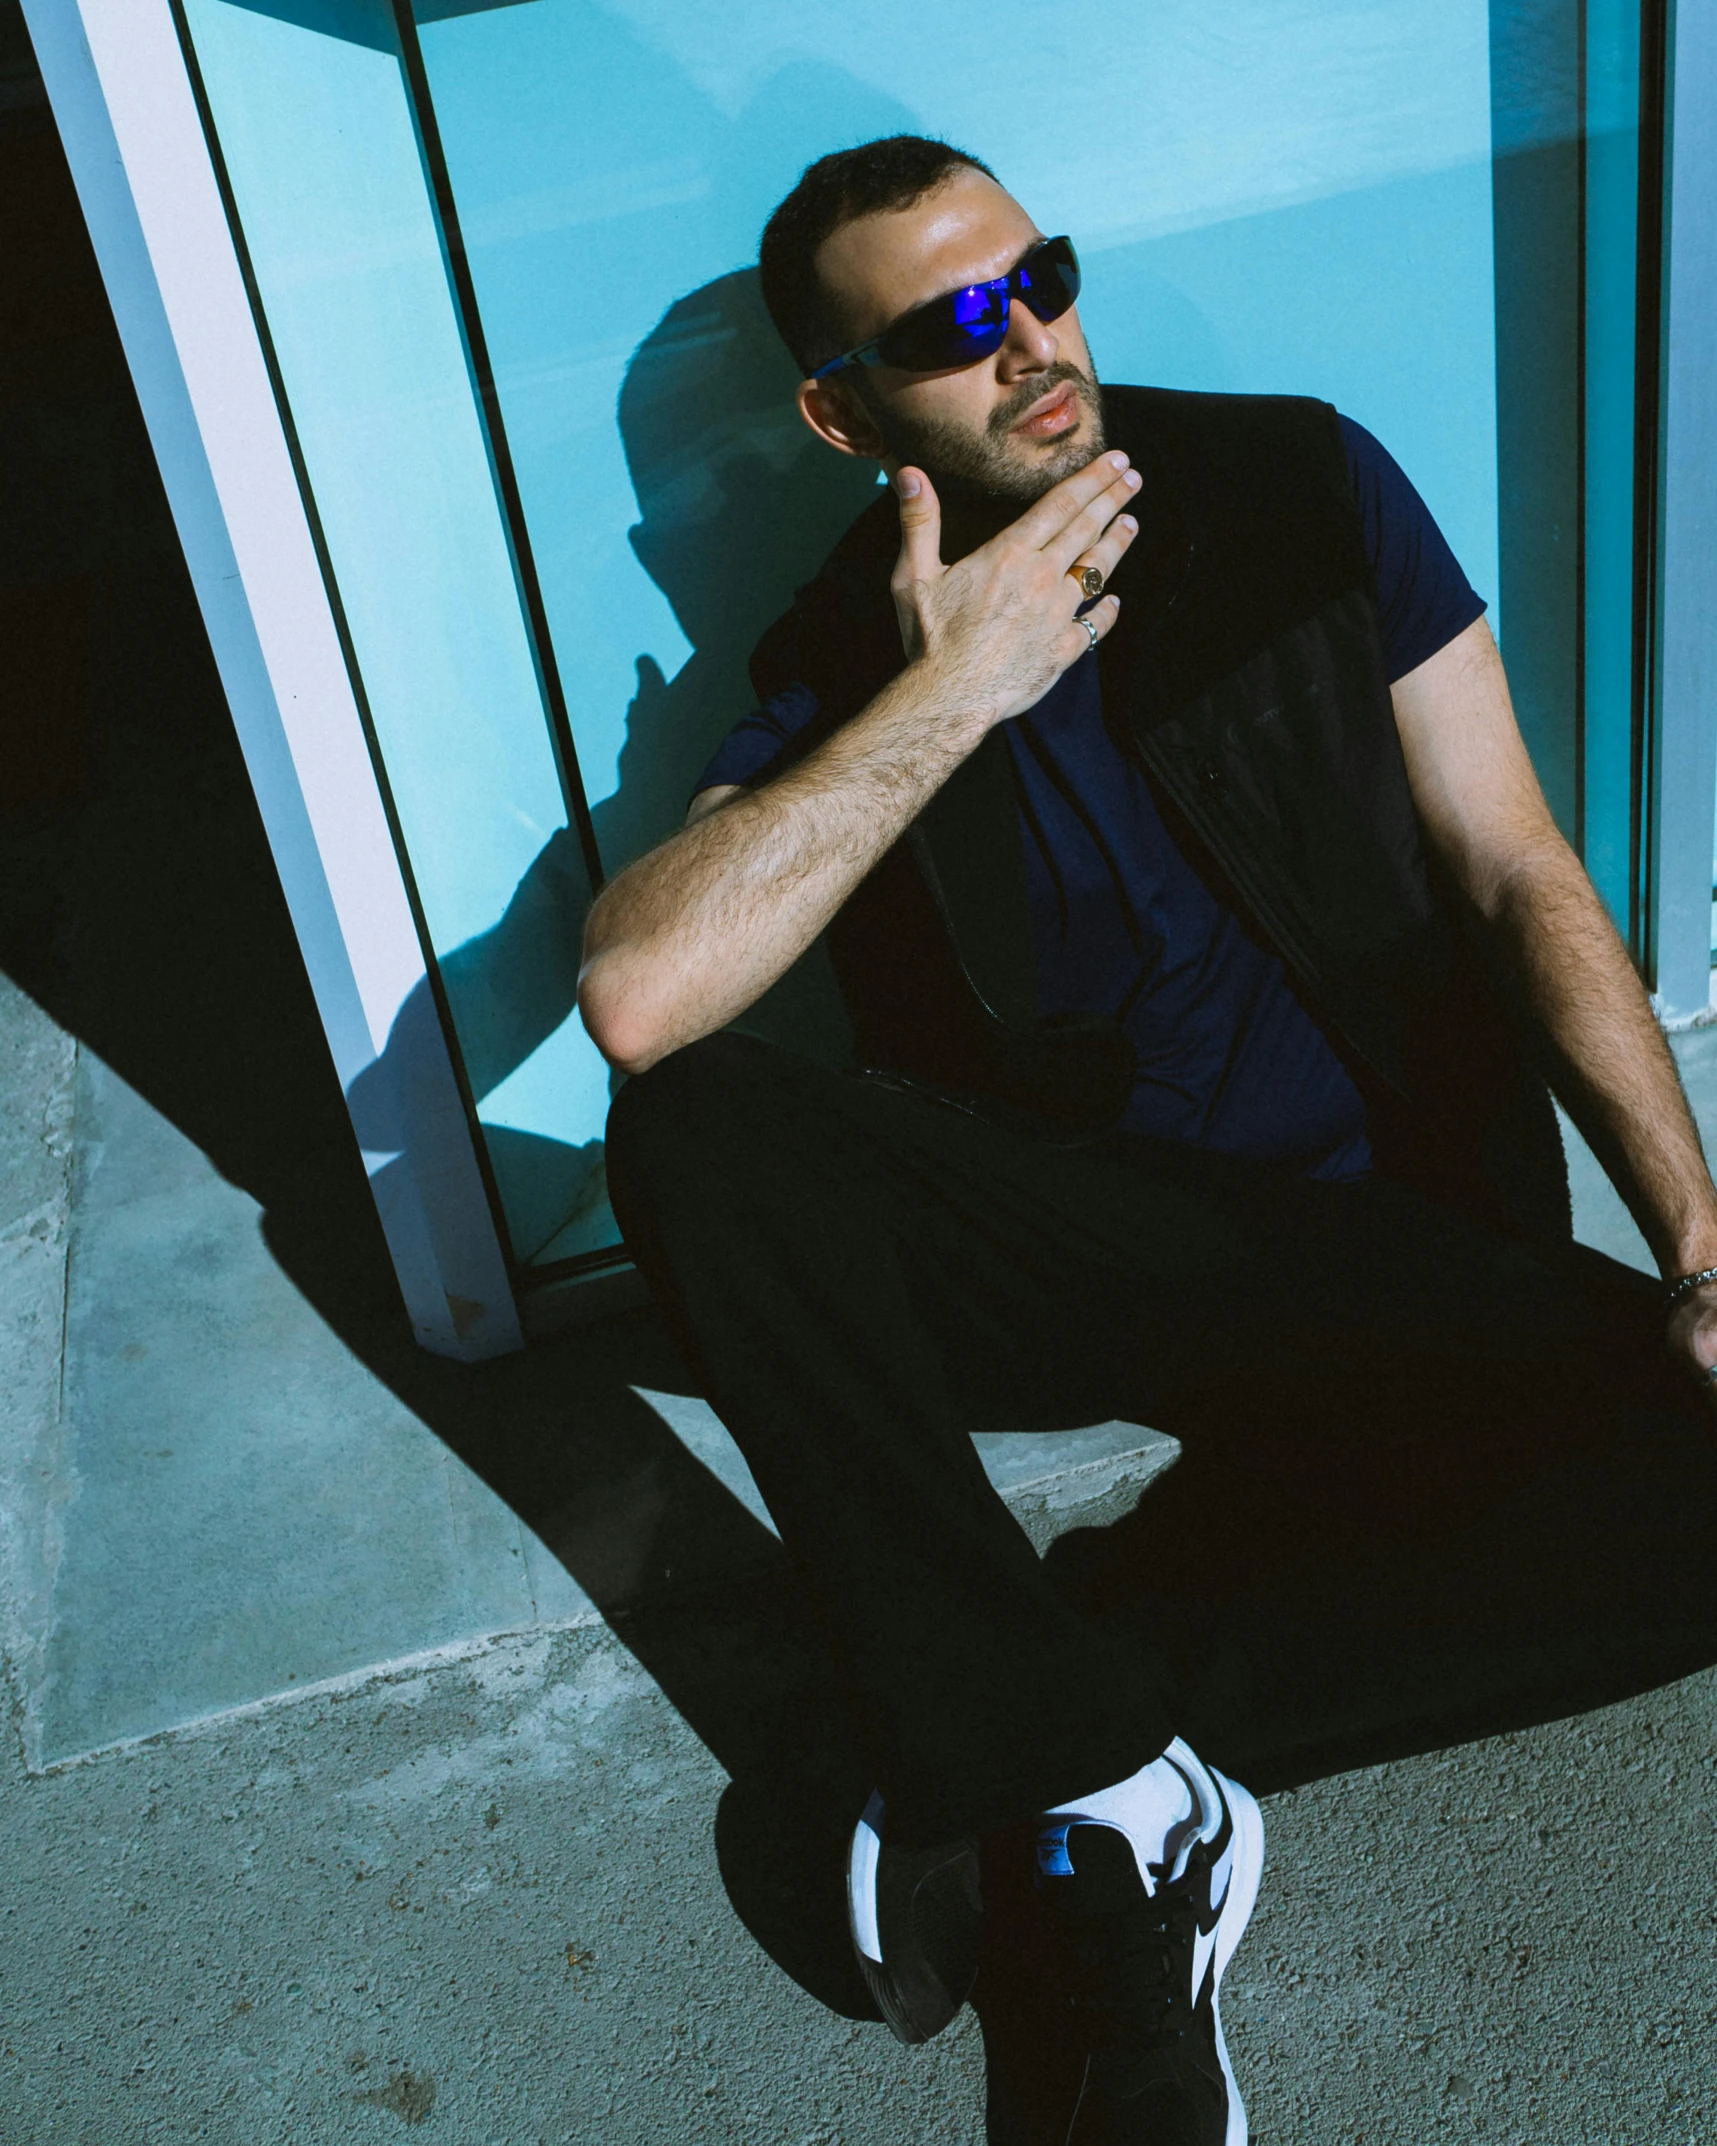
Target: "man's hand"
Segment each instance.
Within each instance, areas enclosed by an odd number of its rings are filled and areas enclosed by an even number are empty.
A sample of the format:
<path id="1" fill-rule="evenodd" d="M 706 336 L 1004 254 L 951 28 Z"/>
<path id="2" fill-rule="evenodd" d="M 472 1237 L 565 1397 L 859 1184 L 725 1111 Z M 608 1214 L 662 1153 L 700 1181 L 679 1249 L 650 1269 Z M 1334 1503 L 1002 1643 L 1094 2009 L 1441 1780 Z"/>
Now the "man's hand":
<path id="1" fill-rule="evenodd" d="M 941 508 L 927 474 L 908 465 L 895 472 L 903 542 L 891 583 L 906 656 L 935 676 L 939 696 L 970 711 L 983 730 L 1032 707 L 1062 673 L 1093 644 L 1083 626 L 1070 617 L 1080 598 L 1068 575 L 1077 564 L 1094 566 L 1107 578 L 1137 533 L 1137 522 L 1122 511 L 1142 481 L 1121 452 L 1106 453 L 1055 486 L 1013 523 L 951 567 L 941 561 Z M 1112 629 L 1120 600 L 1105 595 L 1087 614 L 1099 638 Z"/>
<path id="2" fill-rule="evenodd" d="M 1108 575 L 1137 532 L 1121 509 L 1139 487 L 1123 456 L 1104 454 L 1050 490 L 1012 525 L 951 567 L 941 561 L 941 508 L 922 470 L 894 471 L 902 523 L 902 551 L 891 583 L 909 663 L 870 703 L 785 773 L 756 790 L 733 791 L 608 883 L 587 918 L 579 1000 L 586 1030 L 612 1065 L 633 1074 L 738 1016 L 801 955 L 855 887 L 994 724 L 1031 707 L 1093 641 L 1074 615 L 1081 597 L 1067 570 L 1084 563 Z M 1119 601 L 1106 596 L 1088 614 L 1099 638 L 1114 626 Z"/>
<path id="3" fill-rule="evenodd" d="M 1701 1385 L 1709 1404 L 1717 1413 L 1717 1382 L 1708 1381 L 1706 1374 L 1717 1361 L 1717 1283 L 1706 1283 L 1693 1290 L 1672 1308 L 1665 1338 L 1671 1354 Z"/>

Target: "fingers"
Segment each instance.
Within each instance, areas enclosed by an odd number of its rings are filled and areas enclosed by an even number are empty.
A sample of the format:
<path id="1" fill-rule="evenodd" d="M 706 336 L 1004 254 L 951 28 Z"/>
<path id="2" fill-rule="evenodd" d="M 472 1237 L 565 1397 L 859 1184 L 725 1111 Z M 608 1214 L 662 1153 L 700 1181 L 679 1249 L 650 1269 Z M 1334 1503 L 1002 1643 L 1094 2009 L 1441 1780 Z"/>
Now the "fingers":
<path id="1" fill-rule="evenodd" d="M 1717 1351 L 1712 1345 L 1717 1336 L 1713 1331 L 1712 1308 L 1691 1303 L 1678 1306 L 1670 1319 L 1665 1338 L 1669 1353 L 1680 1361 L 1687 1373 L 1699 1386 L 1708 1405 L 1717 1410 Z"/>
<path id="2" fill-rule="evenodd" d="M 1119 599 L 1111 595 L 1106 595 L 1074 621 L 1065 640 L 1065 668 L 1096 645 L 1086 630 L 1084 621 L 1088 620 L 1096 630 L 1098 642 L 1105 638 L 1116 622 L 1119 611 Z"/>
<path id="3" fill-rule="evenodd" d="M 896 586 L 935 580 L 944 570 L 940 554 L 940 504 L 926 473 L 910 465 L 900 468 L 894 480 L 901 522 L 901 550 L 893 579 Z"/>
<path id="4" fill-rule="evenodd" d="M 1116 516 L 1099 538 L 1071 562 L 1067 571 L 1071 573 L 1085 566 L 1095 566 L 1106 581 L 1137 534 L 1139 525 L 1132 515 L 1123 513 Z"/>
<path id="5" fill-rule="evenodd" d="M 1137 473 L 1130 469 L 1069 519 L 1042 548 L 1048 556 L 1064 569 L 1098 541 L 1119 512 L 1134 498 L 1139 482 Z"/>
<path id="6" fill-rule="evenodd" d="M 1011 526 L 1015 534 L 1036 548 L 1047 548 L 1065 533 L 1077 518 L 1113 490 L 1115 502 L 1099 515 L 1068 557 L 1076 556 L 1112 516 L 1118 505 L 1124 504 L 1138 487 L 1136 473 L 1129 472 L 1127 456 L 1118 450 L 1098 457 L 1052 488 Z"/>

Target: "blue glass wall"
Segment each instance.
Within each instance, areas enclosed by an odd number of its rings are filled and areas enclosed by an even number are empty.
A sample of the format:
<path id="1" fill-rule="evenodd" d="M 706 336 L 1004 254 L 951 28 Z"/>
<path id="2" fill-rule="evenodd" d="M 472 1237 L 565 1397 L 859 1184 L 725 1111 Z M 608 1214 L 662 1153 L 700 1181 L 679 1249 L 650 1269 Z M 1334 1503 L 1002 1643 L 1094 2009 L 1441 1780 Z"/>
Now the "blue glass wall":
<path id="1" fill-rule="evenodd" d="M 931 10 L 893 0 L 814 15 L 782 3 L 719 12 L 666 4 L 536 0 L 423 24 L 422 44 L 606 857 L 623 861 L 672 825 L 708 746 L 743 709 L 742 653 L 864 498 L 865 477 L 815 445 L 791 409 L 792 370 L 762 315 L 750 266 L 765 215 L 815 154 L 891 130 L 939 132 L 985 156 L 1045 228 L 1071 230 L 1088 265 L 1082 312 L 1099 368 L 1110 379 L 1322 393 L 1380 433 L 1420 484 L 1483 592 L 1497 590 L 1488 19 L 1482 0 L 1387 0 L 1357 18 L 1251 1 L 1221 11 L 1177 0 L 1105 12 L 1101 67 L 1068 64 L 1065 27 L 1018 0 L 963 0 Z"/>
<path id="2" fill-rule="evenodd" d="M 605 864 L 612 870 L 672 830 L 709 751 L 747 706 L 746 658 L 757 636 L 868 497 L 871 475 L 818 446 L 793 411 L 794 372 L 762 312 L 752 265 L 763 220 L 809 160 L 831 148 L 903 128 L 944 135 L 984 155 L 1045 228 L 1071 230 L 1086 262 L 1085 327 L 1105 378 L 1324 395 L 1379 433 L 1416 479 L 1485 596 L 1498 594 L 1496 384 L 1488 14 L 1482 0 L 1386 0 L 1357 18 L 1250 1 L 1221 14 L 1183 0 L 1106 11 L 1100 66 L 1067 64 L 1066 25 L 1017 0 L 962 0 L 936 9 L 876 0 L 819 16 L 782 3 L 717 12 L 643 1 L 533 0 L 479 12 L 418 8 L 424 60 Z M 843 1023 L 815 954 L 751 1016 L 751 1024 L 838 1056 Z"/>
<path id="3" fill-rule="evenodd" d="M 383 0 L 184 0 L 189 32 L 368 712 L 460 1049 L 513 1254 L 521 1260 L 615 1241 L 601 1190 L 599 1134 L 607 1100 L 607 1070 L 569 1011 L 588 878 L 569 820 L 517 573 L 401 59 L 393 9 Z M 422 990 L 403 1004 L 396 1026 L 440 1017 Z"/>
<path id="4" fill-rule="evenodd" d="M 718 11 L 661 0 L 183 0 L 303 459 L 517 1258 L 553 1262 L 612 1242 L 599 1156 L 609 1081 L 572 1008 L 579 933 L 591 891 L 543 688 L 545 659 L 558 665 L 599 860 L 610 871 L 670 832 L 715 741 L 746 709 L 749 648 L 870 494 L 872 475 L 815 443 L 792 408 L 793 369 L 762 312 L 752 265 L 762 221 L 807 161 L 831 148 L 902 128 L 944 135 L 986 157 L 1044 227 L 1073 232 L 1087 267 L 1083 321 L 1104 378 L 1323 395 L 1378 433 L 1422 490 L 1491 611 L 1550 800 L 1626 923 L 1638 763 L 1633 682 L 1633 247 L 1638 99 L 1636 0 L 1375 0 L 1363 10 L 1170 0 L 1112 7 L 1078 32 L 1022 0 L 862 0 L 822 15 L 783 0 Z M 844 1026 L 816 954 L 753 1015 L 753 1024 L 838 1055 Z M 521 545 L 539 573 L 547 639 L 535 639 L 521 589 Z M 510 522 L 496 468 L 510 455 L 521 512 Z M 468 262 L 472 305 L 462 313 L 454 262 Z"/>

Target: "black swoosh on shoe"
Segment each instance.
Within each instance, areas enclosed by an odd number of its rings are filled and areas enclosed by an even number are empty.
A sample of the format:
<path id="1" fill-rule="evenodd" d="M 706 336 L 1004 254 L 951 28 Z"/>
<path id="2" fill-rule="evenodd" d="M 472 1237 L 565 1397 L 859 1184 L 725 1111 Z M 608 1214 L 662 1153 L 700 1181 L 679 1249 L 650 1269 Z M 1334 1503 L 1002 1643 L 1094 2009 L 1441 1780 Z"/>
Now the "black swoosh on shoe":
<path id="1" fill-rule="evenodd" d="M 1263 1830 L 1254 1799 L 1234 1784 L 1213 1775 L 1224 1807 L 1215 1837 L 1195 1840 L 1179 1875 L 1171 1880 L 1166 1865 L 1152 1865 L 1148 1884 L 1127 1835 L 1109 1825 L 1073 1821 L 1040 1889 L 1057 1914 L 1068 1956 L 1067 1996 L 1074 2029 L 1087 2051 L 1079 2097 L 1065 2134 L 1065 2146 L 1245 2146 L 1247 2122 L 1227 2054 L 1217 2001 L 1219 1978 L 1255 1902 L 1263 1855 Z M 1213 1881 L 1225 1858 L 1229 1864 L 1220 1899 L 1213 1899 Z M 1195 1990 L 1192 1975 L 1201 1948 L 1208 1953 Z"/>

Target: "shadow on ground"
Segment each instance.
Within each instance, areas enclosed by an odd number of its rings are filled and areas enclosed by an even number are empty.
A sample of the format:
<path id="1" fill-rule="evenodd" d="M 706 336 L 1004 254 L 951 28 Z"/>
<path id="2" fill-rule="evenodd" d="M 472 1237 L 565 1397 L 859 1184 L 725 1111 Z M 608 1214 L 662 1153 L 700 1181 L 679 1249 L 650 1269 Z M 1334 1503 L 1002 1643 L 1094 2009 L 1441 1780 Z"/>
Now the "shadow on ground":
<path id="1" fill-rule="evenodd" d="M 56 258 L 53 312 L 5 343 L 6 486 L 0 513 L 0 599 L 32 626 L 3 651 L 6 796 L 0 819 L 0 966 L 261 1204 L 273 1257 L 355 1355 L 509 1505 L 565 1564 L 731 1778 L 715 1826 L 732 1905 L 770 1954 L 813 1995 L 852 2017 L 870 2012 L 844 1948 L 839 1850 L 867 1783 L 843 1732 L 832 1666 L 778 1546 L 631 1390 L 690 1391 L 654 1316 L 643 1311 L 474 1369 L 430 1359 L 413 1345 L 250 792 L 97 286 L 74 290 Z M 1166 1661 L 1189 1737 L 1259 1790 L 1593 1707 L 1679 1676 L 1717 1657 L 1717 1608 L 1707 1581 L 1717 1547 L 1717 1456 L 1691 1439 L 1533 1448 L 1492 1422 L 1430 1450 L 1336 1451 L 1307 1423 L 1199 1445 L 1116 1527 L 1062 1538 L 1050 1565 L 1099 1614 L 1150 1639 Z M 981 1994 L 997 2096 L 1012 2093 L 1003 2056 L 1041 2028 L 992 1955 Z M 1031 1911 L 997 1869 L 993 1930 L 1016 1943 Z M 81 240 L 59 201 L 61 249 Z M 2 234 L 17 259 L 28 235 Z"/>

